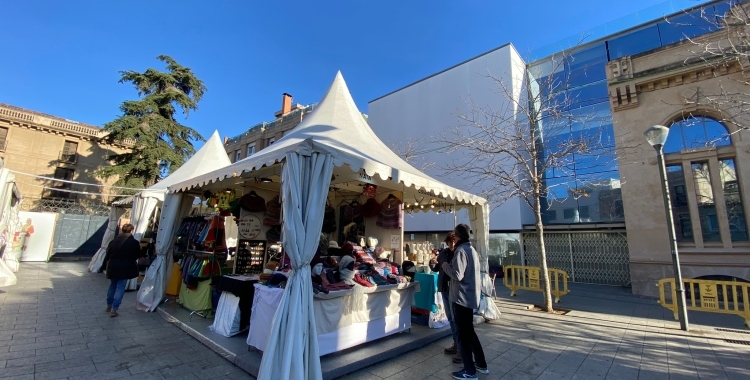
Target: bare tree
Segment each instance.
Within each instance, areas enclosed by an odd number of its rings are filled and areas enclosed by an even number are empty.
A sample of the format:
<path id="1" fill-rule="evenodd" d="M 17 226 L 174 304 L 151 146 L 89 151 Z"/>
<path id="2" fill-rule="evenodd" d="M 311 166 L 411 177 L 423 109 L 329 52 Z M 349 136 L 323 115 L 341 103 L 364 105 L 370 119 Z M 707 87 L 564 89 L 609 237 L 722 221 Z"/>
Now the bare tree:
<path id="1" fill-rule="evenodd" d="M 545 245 L 543 216 L 550 203 L 560 199 L 555 193 L 574 198 L 589 197 L 592 189 L 598 185 L 596 176 L 583 177 L 578 174 L 581 165 L 587 165 L 586 172 L 591 172 L 592 167 L 614 163 L 614 142 L 603 133 L 603 125 L 610 122 L 581 110 L 579 99 L 566 90 L 570 78 L 565 65 L 574 58 L 562 55 L 551 60 L 543 73 L 530 72 L 522 78 L 500 77 L 488 72 L 483 74 L 496 88 L 495 93 L 500 99 L 501 108 L 479 104 L 479 99 L 466 99 L 466 112 L 458 112 L 458 126 L 447 128 L 432 139 L 434 143 L 444 147 L 449 158 L 448 163 L 441 167 L 447 174 L 458 176 L 478 190 L 495 206 L 511 198 L 517 197 L 523 199 L 535 214 L 536 235 L 540 249 L 541 274 L 544 297 L 543 309 L 551 313 L 553 309 Z M 546 178 L 551 172 L 577 184 L 573 187 L 554 183 Z M 557 186 L 567 186 L 565 190 L 555 191 Z M 522 96 L 517 96 L 520 85 Z M 492 100 L 481 99 L 485 103 Z"/>
<path id="2" fill-rule="evenodd" d="M 403 140 L 395 141 L 389 141 L 387 144 L 391 150 L 401 157 L 406 162 L 423 172 L 425 172 L 434 166 L 435 162 L 427 159 L 425 155 L 431 151 L 419 148 L 424 146 L 421 139 L 408 137 Z"/>
<path id="3" fill-rule="evenodd" d="M 750 77 L 745 74 L 750 68 L 750 5 L 747 1 L 729 0 L 724 3 L 703 6 L 698 9 L 687 12 L 676 20 L 666 20 L 674 27 L 692 28 L 700 36 L 692 37 L 685 35 L 692 47 L 683 62 L 684 66 L 704 66 L 705 68 L 699 75 L 702 79 L 722 77 L 718 86 L 701 86 L 684 94 L 684 103 L 697 107 L 717 110 L 713 116 L 719 117 L 719 121 L 735 127 L 734 133 L 744 130 L 750 129 L 750 93 L 747 89 L 750 84 Z M 713 145 L 716 141 L 706 141 L 705 144 Z"/>

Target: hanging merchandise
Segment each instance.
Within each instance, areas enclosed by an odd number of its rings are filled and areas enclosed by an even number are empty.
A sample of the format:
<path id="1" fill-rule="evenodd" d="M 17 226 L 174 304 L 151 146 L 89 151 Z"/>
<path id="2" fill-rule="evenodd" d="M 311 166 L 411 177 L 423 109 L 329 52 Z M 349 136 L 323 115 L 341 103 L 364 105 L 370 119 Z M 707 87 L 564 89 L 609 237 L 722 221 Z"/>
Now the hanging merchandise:
<path id="1" fill-rule="evenodd" d="M 266 203 L 265 199 L 261 197 L 254 191 L 251 191 L 247 194 L 243 195 L 240 199 L 240 206 L 245 210 L 249 212 L 266 212 Z"/>
<path id="2" fill-rule="evenodd" d="M 380 214 L 381 204 L 374 199 L 376 198 L 369 198 L 364 204 L 361 208 L 361 214 L 363 218 L 369 218 L 374 217 Z"/>
<path id="3" fill-rule="evenodd" d="M 363 195 L 364 195 L 370 198 L 375 197 L 377 194 L 377 186 L 372 184 L 365 184 L 363 188 Z"/>
<path id="4" fill-rule="evenodd" d="M 231 208 L 230 204 L 235 198 L 235 193 L 232 189 L 227 189 L 216 194 L 217 200 L 217 207 L 221 210 L 227 210 Z"/>
<path id="5" fill-rule="evenodd" d="M 376 224 L 378 226 L 387 229 L 400 229 L 403 225 L 403 216 L 401 210 L 401 200 L 391 194 L 381 203 L 380 212 Z"/>
<path id="6" fill-rule="evenodd" d="M 273 226 L 277 226 L 281 225 L 281 203 L 280 198 L 278 195 L 266 203 L 266 207 L 265 216 L 263 222 L 264 225 Z"/>
<path id="7" fill-rule="evenodd" d="M 335 209 L 329 205 L 326 205 L 324 215 L 323 225 L 322 228 L 322 232 L 328 234 L 335 232 L 337 228 L 336 223 L 335 213 Z"/>
<path id="8" fill-rule="evenodd" d="M 281 236 L 282 230 L 281 226 L 272 226 L 266 233 L 266 237 L 269 242 L 279 242 L 283 241 Z"/>

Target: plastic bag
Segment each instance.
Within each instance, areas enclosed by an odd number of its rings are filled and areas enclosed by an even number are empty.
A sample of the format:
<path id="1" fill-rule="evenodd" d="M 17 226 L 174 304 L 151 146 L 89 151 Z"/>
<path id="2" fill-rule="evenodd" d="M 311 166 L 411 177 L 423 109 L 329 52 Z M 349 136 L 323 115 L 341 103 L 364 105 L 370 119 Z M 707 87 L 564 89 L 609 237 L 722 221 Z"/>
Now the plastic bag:
<path id="1" fill-rule="evenodd" d="M 445 313 L 445 305 L 444 305 L 441 293 L 437 292 L 435 294 L 435 303 L 437 307 L 437 312 L 430 312 L 428 324 L 429 328 L 441 328 L 449 325 L 449 322 Z"/>
<path id="2" fill-rule="evenodd" d="M 480 304 L 477 313 L 483 317 L 487 320 L 491 320 L 498 319 L 501 314 L 494 301 L 491 297 L 481 294 L 480 299 Z"/>
<path id="3" fill-rule="evenodd" d="M 240 331 L 240 322 L 239 297 L 225 291 L 220 298 L 213 324 L 209 328 L 219 334 L 226 337 L 230 337 L 239 333 Z"/>

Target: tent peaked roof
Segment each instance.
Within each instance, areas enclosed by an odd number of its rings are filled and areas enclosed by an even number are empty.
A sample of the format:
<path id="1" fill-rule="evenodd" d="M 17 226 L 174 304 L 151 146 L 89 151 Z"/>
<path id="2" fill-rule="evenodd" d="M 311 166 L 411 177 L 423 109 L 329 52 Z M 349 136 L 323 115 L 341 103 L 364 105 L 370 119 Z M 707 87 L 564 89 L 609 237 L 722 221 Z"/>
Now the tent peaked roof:
<path id="1" fill-rule="evenodd" d="M 223 145 L 217 130 L 212 135 L 200 149 L 186 162 L 179 168 L 167 177 L 153 185 L 147 190 L 167 190 L 168 187 L 176 183 L 199 176 L 214 170 L 227 166 L 231 164 Z"/>
<path id="2" fill-rule="evenodd" d="M 312 112 L 282 138 L 263 150 L 231 165 L 196 178 L 178 183 L 170 187 L 170 191 L 181 191 L 257 170 L 282 161 L 288 152 L 295 151 L 306 154 L 316 151 L 331 154 L 337 167 L 347 165 L 354 171 L 363 171 L 370 176 L 379 175 L 381 179 L 401 183 L 407 187 L 413 187 L 415 191 L 422 189 L 428 192 L 468 203 L 487 203 L 484 199 L 441 183 L 411 166 L 384 144 L 372 130 L 362 114 L 358 109 L 340 72 L 338 72 L 324 96 Z"/>
<path id="3" fill-rule="evenodd" d="M 188 180 L 205 174 L 213 170 L 231 165 L 231 163 L 225 151 L 220 137 L 218 131 L 215 131 L 202 147 L 186 162 L 174 172 L 162 180 L 148 188 L 143 190 L 138 195 L 143 198 L 152 197 L 163 200 L 168 188 L 176 183 Z M 133 202 L 133 195 L 113 203 L 118 204 L 128 204 Z"/>

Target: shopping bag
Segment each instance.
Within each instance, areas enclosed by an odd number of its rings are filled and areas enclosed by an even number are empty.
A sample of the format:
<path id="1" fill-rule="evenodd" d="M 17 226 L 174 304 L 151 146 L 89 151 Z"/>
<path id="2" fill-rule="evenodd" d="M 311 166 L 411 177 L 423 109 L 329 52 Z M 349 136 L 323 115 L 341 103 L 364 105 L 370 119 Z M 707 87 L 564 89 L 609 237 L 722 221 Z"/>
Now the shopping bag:
<path id="1" fill-rule="evenodd" d="M 501 313 L 497 307 L 493 299 L 485 294 L 480 294 L 480 305 L 478 309 L 478 314 L 485 318 L 485 320 L 494 320 L 499 318 Z"/>
<path id="2" fill-rule="evenodd" d="M 449 322 L 445 313 L 445 307 L 441 293 L 437 292 L 435 294 L 435 303 L 437 307 L 437 312 L 430 312 L 428 323 L 429 328 L 441 328 L 449 325 Z"/>
<path id="3" fill-rule="evenodd" d="M 226 337 L 230 337 L 239 333 L 240 331 L 240 320 L 239 297 L 236 296 L 228 292 L 223 292 L 219 301 L 213 324 L 209 328 L 219 334 Z"/>

